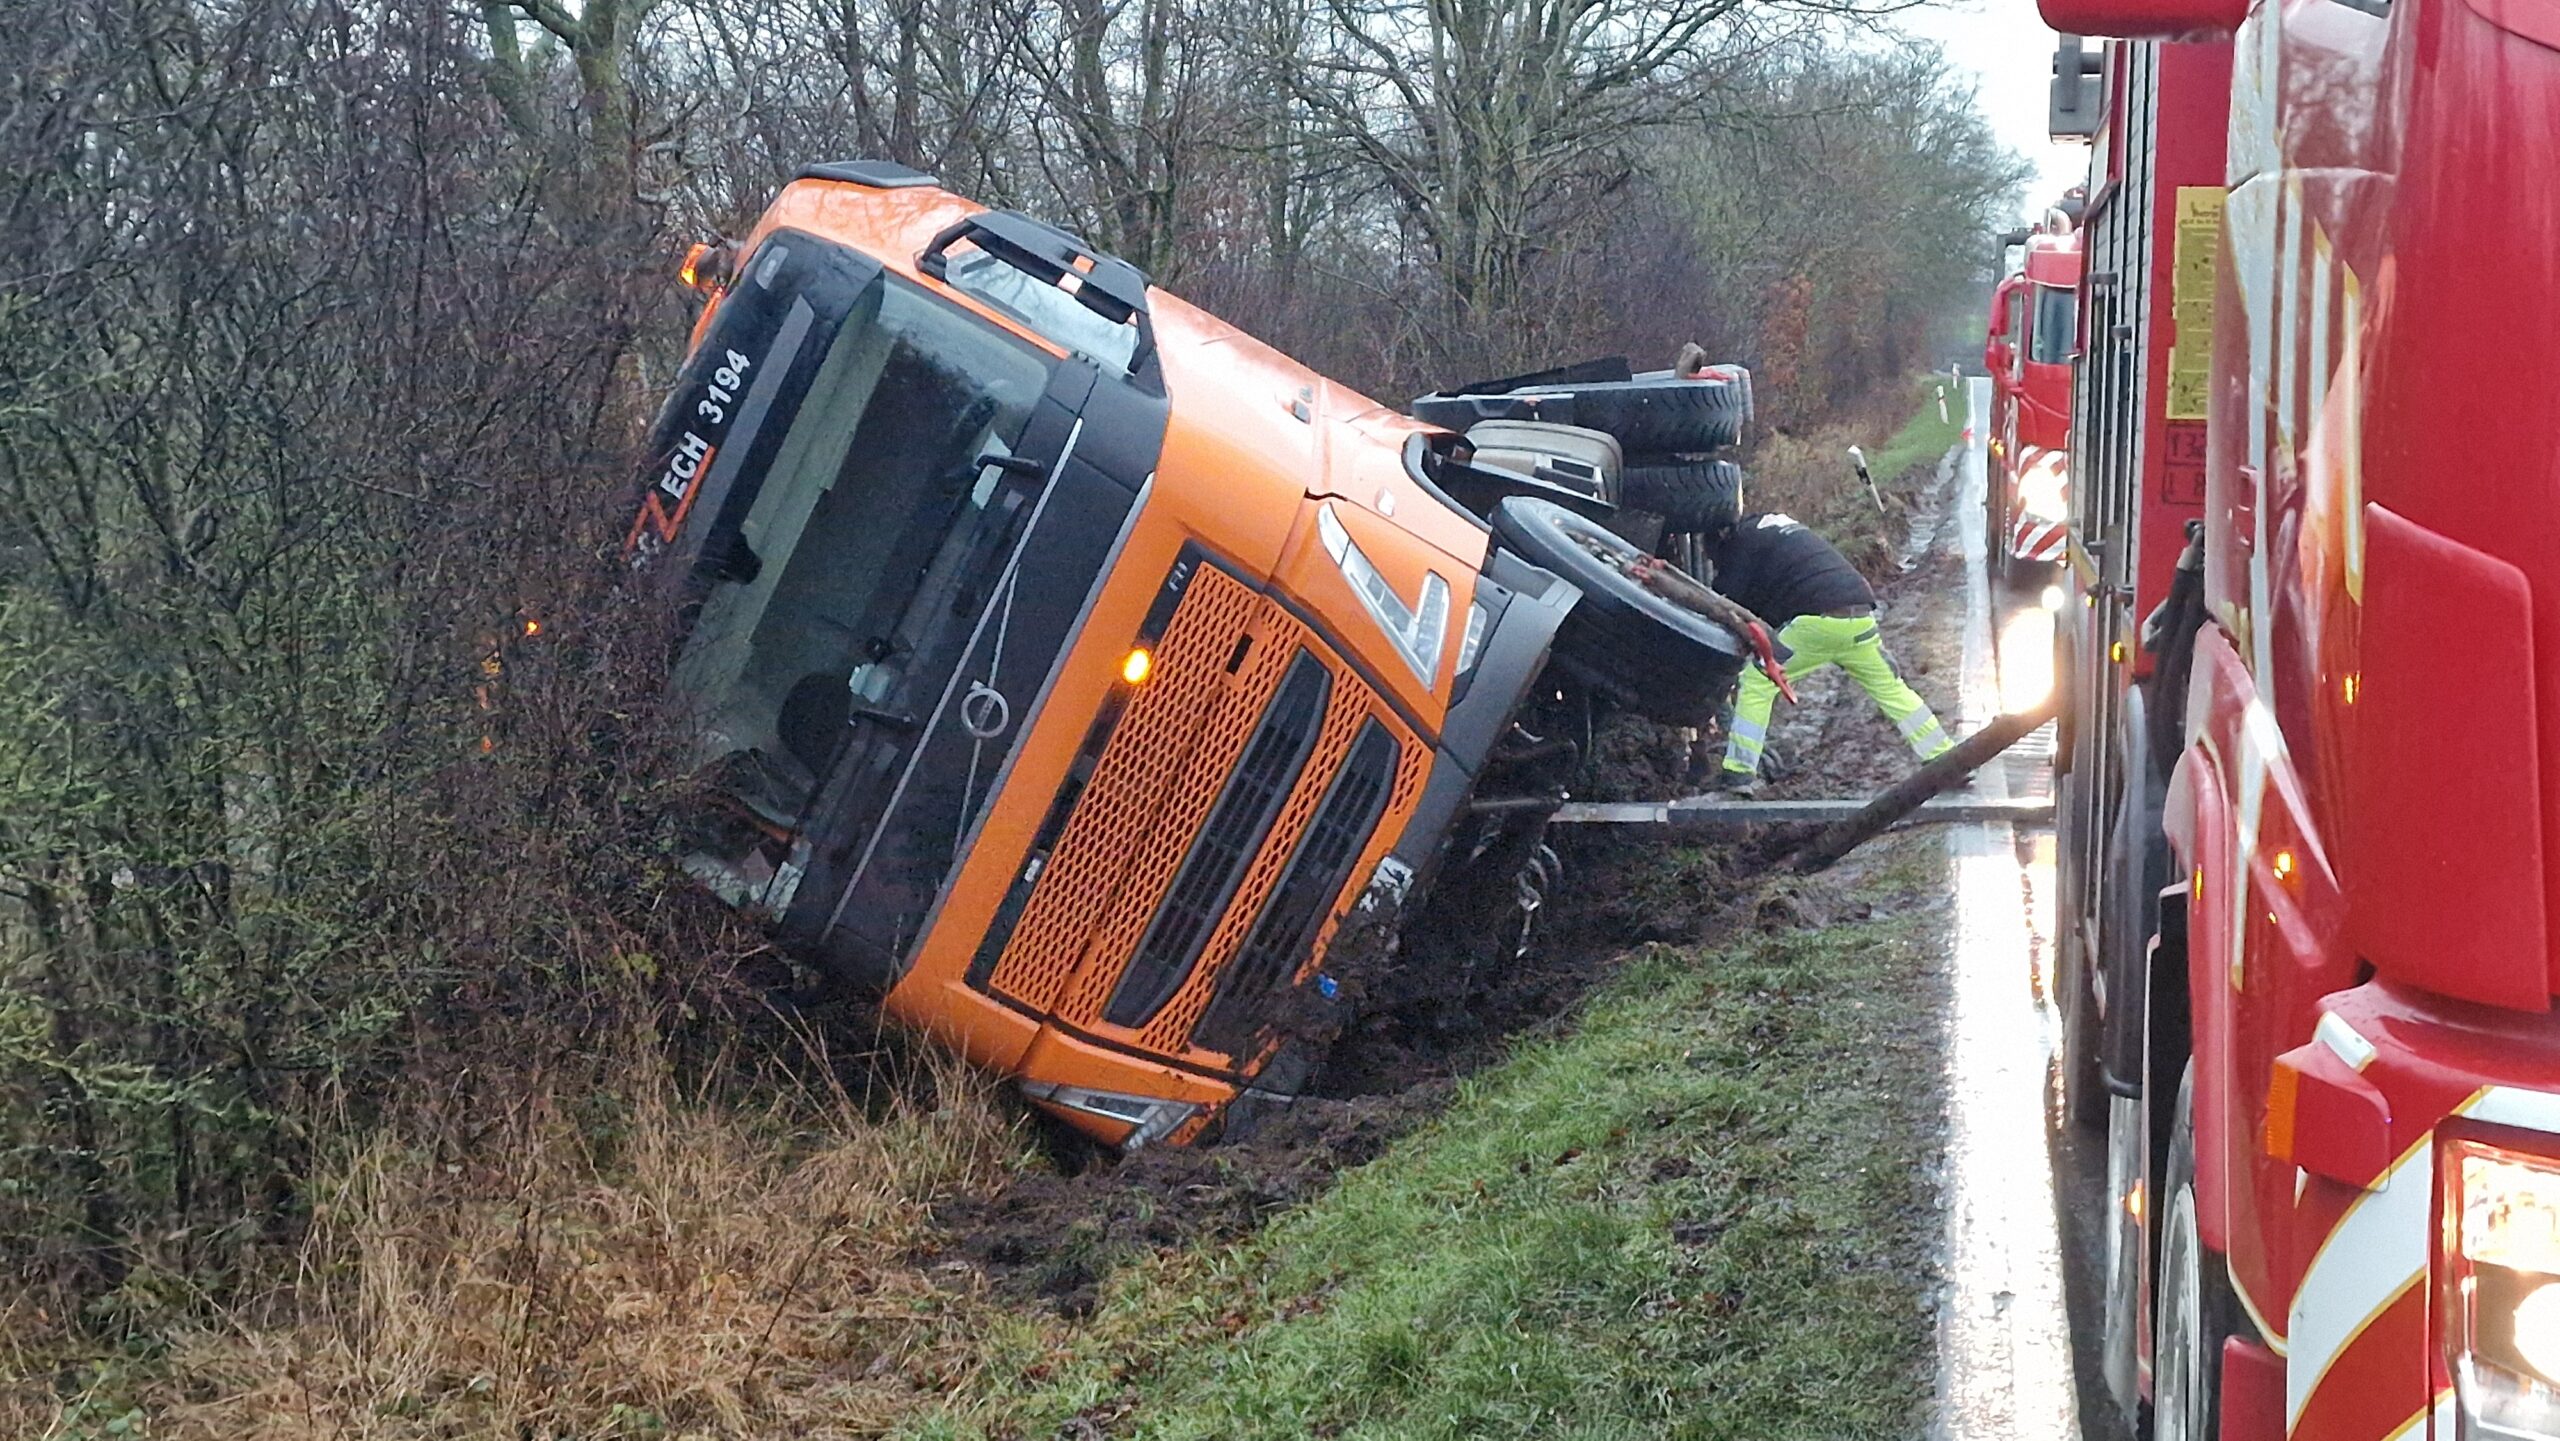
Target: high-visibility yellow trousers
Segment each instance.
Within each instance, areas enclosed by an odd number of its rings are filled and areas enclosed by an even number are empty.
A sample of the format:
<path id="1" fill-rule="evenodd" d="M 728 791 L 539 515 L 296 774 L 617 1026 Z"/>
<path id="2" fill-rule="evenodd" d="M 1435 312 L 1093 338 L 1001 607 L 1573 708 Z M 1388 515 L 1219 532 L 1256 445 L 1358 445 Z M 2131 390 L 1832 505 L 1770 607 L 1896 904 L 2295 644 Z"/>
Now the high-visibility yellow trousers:
<path id="1" fill-rule="evenodd" d="M 1879 624 L 1874 616 L 1848 617 L 1809 615 L 1792 620 L 1777 635 L 1793 654 L 1785 663 L 1791 680 L 1798 680 L 1824 667 L 1835 664 L 1857 681 L 1920 758 L 1930 760 L 1953 745 L 1928 704 L 1900 678 L 1882 647 Z M 1777 688 L 1756 665 L 1742 671 L 1723 768 L 1732 773 L 1755 774 L 1763 756 Z"/>

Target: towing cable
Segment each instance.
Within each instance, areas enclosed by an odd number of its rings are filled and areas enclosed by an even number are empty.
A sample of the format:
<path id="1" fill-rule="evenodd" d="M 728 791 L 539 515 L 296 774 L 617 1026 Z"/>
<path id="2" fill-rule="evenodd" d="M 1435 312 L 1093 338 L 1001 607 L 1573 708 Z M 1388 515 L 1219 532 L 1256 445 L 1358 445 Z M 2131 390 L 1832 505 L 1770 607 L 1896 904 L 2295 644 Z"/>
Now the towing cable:
<path id="1" fill-rule="evenodd" d="M 1754 615 L 1659 557 L 1637 556 L 1626 560 L 1623 572 L 1653 594 L 1744 636 L 1754 651 L 1760 668 L 1790 705 L 1799 703 L 1766 625 Z"/>

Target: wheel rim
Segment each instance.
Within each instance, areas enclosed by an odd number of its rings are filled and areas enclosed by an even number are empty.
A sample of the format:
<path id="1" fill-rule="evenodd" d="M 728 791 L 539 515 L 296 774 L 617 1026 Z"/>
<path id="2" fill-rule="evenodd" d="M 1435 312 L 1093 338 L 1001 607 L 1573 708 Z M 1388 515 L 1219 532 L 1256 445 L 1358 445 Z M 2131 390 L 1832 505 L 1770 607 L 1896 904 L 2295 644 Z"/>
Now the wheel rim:
<path id="1" fill-rule="evenodd" d="M 1557 524 L 1570 544 L 1614 569 L 1622 565 L 1629 557 L 1640 553 L 1630 544 L 1610 532 L 1596 528 L 1572 524 L 1569 519 L 1559 518 Z"/>
<path id="2" fill-rule="evenodd" d="M 2204 1441 L 2210 1434 L 2205 1417 L 2201 1415 L 2203 1358 L 2201 1247 L 2197 1228 L 2192 1185 L 2181 1186 L 2171 1199 L 2161 1267 L 2161 1291 L 2154 1369 L 2154 1441 Z"/>
<path id="3" fill-rule="evenodd" d="M 1632 611 L 1646 623 L 1672 631 L 1702 651 L 1698 685 L 1719 684 L 1750 660 L 1747 640 L 1711 619 L 1670 600 L 1641 581 L 1629 563 L 1649 558 L 1646 552 L 1593 521 L 1552 502 L 1532 497 L 1516 497 L 1503 501 L 1493 517 L 1496 533 L 1511 534 L 1527 556 L 1554 570 L 1589 595 L 1605 594 L 1620 611 Z M 1605 677 L 1584 675 L 1606 688 L 1623 686 Z M 1572 666 L 1572 657 L 1560 652 L 1559 659 Z"/>

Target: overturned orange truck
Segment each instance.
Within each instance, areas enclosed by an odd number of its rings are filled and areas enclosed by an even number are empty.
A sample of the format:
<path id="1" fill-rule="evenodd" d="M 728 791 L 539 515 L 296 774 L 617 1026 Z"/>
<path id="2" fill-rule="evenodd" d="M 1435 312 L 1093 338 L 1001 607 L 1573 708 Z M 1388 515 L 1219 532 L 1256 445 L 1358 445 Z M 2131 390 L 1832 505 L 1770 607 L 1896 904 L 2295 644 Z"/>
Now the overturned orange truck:
<path id="1" fill-rule="evenodd" d="M 1336 988 L 1325 960 L 1353 922 L 1377 955 L 1452 853 L 1471 865 L 1512 865 L 1558 797 L 1554 766 L 1593 703 L 1692 720 L 1712 706 L 1745 661 L 1740 637 L 1652 595 L 1624 572 L 1639 550 L 1606 528 L 1629 452 L 1695 453 L 1731 440 L 1749 396 L 1738 375 L 1523 378 L 1441 400 L 1468 429 L 1420 423 L 1331 383 L 1040 220 L 977 206 L 891 163 L 846 161 L 807 168 L 738 245 L 696 249 L 685 278 L 711 298 L 652 438 L 630 545 L 635 565 L 678 590 L 682 635 L 669 678 L 719 802 L 692 819 L 686 866 L 729 901 L 770 916 L 789 946 L 1108 1145 L 1191 1142 L 1233 1130 L 1303 1086 Z"/>

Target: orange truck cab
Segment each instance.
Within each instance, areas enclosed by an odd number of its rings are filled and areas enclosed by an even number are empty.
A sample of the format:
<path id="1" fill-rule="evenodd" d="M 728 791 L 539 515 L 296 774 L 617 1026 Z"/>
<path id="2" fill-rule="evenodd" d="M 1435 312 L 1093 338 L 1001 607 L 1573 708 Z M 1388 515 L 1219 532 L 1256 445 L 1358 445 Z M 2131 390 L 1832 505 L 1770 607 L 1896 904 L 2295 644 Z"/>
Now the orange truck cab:
<path id="1" fill-rule="evenodd" d="M 1558 748 L 1517 723 L 1526 704 L 1587 681 L 1670 711 L 1708 707 L 1744 661 L 1738 636 L 1655 600 L 1623 575 L 1635 551 L 1588 516 L 1608 514 L 1620 461 L 1610 437 L 1584 428 L 1510 423 L 1529 464 L 1497 466 L 1493 446 L 1406 418 L 1328 381 L 1043 222 L 978 206 L 895 164 L 845 161 L 805 169 L 741 242 L 690 258 L 687 279 L 712 297 L 651 439 L 630 546 L 636 567 L 676 587 L 683 635 L 669 679 L 721 803 L 692 819 L 686 866 L 731 903 L 768 915 L 789 947 L 1108 1145 L 1188 1142 L 1229 1130 L 1303 1086 L 1336 1002 L 1338 972 L 1385 964 L 1399 917 L 1456 842 L 1474 856 L 1502 817 L 1542 814 L 1523 756 Z M 1529 800 L 1478 804 L 1494 771 Z"/>
<path id="2" fill-rule="evenodd" d="M 1985 366 L 1993 381 L 1992 432 L 1987 443 L 1987 558 L 1996 579 L 2023 579 L 2064 559 L 2069 508 L 2069 448 L 2073 361 L 2077 352 L 2081 243 L 2073 222 L 2076 204 L 2052 209 L 2037 227 L 2001 236 L 2003 259 L 2012 246 L 2022 249 L 2021 269 L 2004 275 L 1994 290 L 1985 348 Z"/>

